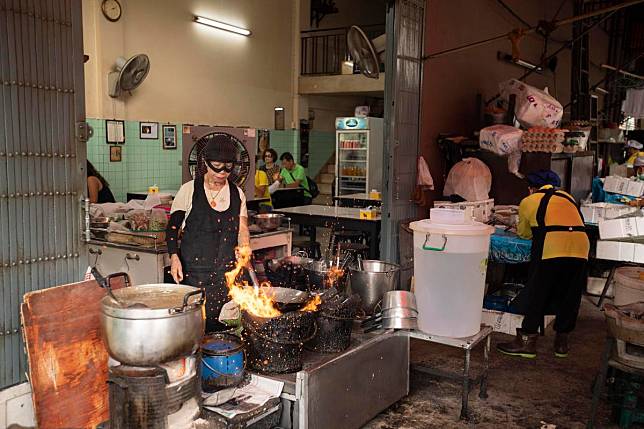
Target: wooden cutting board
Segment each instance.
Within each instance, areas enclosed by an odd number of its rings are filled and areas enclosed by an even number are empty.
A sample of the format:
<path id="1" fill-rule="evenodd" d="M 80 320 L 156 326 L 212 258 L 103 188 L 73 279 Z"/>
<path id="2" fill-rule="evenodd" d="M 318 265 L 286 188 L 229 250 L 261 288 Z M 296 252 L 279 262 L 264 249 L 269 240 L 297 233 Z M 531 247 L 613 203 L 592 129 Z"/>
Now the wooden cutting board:
<path id="1" fill-rule="evenodd" d="M 37 424 L 40 429 L 59 428 L 91 428 L 108 419 L 108 402 L 107 369 L 108 354 L 101 338 L 100 321 L 100 301 L 107 292 L 92 280 L 54 287 L 25 294 L 21 309 L 23 326 L 29 366 L 29 375 Z M 122 286 L 120 279 L 112 280 L 114 290 Z"/>

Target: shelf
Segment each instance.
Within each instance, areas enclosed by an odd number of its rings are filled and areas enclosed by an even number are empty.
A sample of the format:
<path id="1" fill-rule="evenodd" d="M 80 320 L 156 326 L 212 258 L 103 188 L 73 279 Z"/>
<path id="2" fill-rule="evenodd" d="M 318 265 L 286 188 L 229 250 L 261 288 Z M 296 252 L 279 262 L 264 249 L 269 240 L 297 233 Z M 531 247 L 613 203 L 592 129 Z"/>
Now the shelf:
<path id="1" fill-rule="evenodd" d="M 364 176 L 355 176 L 343 175 L 338 176 L 341 178 L 359 179 L 365 179 L 368 177 Z"/>
<path id="2" fill-rule="evenodd" d="M 366 158 L 365 160 L 345 160 L 341 159 L 339 160 L 342 164 L 344 162 L 361 163 L 365 163 L 367 162 Z"/>
<path id="3" fill-rule="evenodd" d="M 357 151 L 367 150 L 367 148 L 342 148 L 342 147 L 338 149 L 342 150 L 346 150 Z"/>

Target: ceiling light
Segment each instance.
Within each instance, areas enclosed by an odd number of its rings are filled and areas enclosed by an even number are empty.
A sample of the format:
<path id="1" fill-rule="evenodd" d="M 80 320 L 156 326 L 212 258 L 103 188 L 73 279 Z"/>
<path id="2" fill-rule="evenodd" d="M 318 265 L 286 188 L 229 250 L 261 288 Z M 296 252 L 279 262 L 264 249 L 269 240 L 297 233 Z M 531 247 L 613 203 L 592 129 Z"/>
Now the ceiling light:
<path id="1" fill-rule="evenodd" d="M 520 59 L 513 60 L 512 55 L 498 51 L 497 54 L 497 59 L 500 60 L 517 65 L 530 70 L 534 70 L 535 72 L 540 73 L 544 70 L 542 67 Z"/>
<path id="2" fill-rule="evenodd" d="M 199 16 L 195 16 L 194 21 L 201 24 L 218 29 L 226 31 L 245 36 L 250 36 L 252 31 L 239 27 L 229 24 L 207 18 Z"/>

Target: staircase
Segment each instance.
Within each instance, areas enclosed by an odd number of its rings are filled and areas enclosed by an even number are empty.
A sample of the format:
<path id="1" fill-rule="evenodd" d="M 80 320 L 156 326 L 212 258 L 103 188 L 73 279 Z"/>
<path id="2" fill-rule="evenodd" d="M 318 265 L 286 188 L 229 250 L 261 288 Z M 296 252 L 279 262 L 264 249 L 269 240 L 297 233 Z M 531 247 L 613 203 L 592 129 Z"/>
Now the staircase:
<path id="1" fill-rule="evenodd" d="M 332 192 L 332 188 L 335 177 L 335 155 L 334 153 L 322 168 L 316 177 L 315 180 L 318 186 L 320 193 L 313 201 L 313 204 L 326 205 L 333 205 Z"/>

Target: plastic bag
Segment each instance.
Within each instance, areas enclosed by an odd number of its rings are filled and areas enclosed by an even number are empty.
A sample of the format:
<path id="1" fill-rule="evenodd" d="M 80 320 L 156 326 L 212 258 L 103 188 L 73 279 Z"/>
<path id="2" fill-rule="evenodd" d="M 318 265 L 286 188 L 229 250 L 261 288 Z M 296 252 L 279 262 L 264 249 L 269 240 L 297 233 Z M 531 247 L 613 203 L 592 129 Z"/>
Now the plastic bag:
<path id="1" fill-rule="evenodd" d="M 520 143 L 523 132 L 521 130 L 511 126 L 505 125 L 494 125 L 481 129 L 479 139 L 479 144 L 482 149 L 488 150 L 499 155 L 508 155 L 512 153 L 520 151 Z"/>
<path id="2" fill-rule="evenodd" d="M 448 175 L 444 189 L 444 195 L 458 195 L 468 201 L 478 201 L 488 199 L 492 181 L 492 176 L 488 167 L 481 161 L 475 158 L 466 158 L 453 166 Z"/>
<path id="3" fill-rule="evenodd" d="M 559 126 L 563 115 L 563 106 L 555 99 L 546 92 L 514 79 L 499 84 L 501 95 L 508 100 L 510 95 L 516 95 L 515 114 L 517 119 L 524 128 L 537 127 L 555 128 Z"/>
<path id="4" fill-rule="evenodd" d="M 434 184 L 433 179 L 430 173 L 428 165 L 423 156 L 418 157 L 418 170 L 417 185 L 422 187 L 423 190 L 434 190 Z"/>
<path id="5" fill-rule="evenodd" d="M 149 223 L 148 227 L 150 231 L 163 231 L 166 229 L 168 222 L 167 216 L 165 210 L 161 209 L 152 209 L 150 214 Z"/>
<path id="6" fill-rule="evenodd" d="M 145 231 L 149 230 L 149 214 L 144 210 L 132 210 L 125 215 L 125 217 L 130 223 L 130 229 L 134 231 Z"/>

